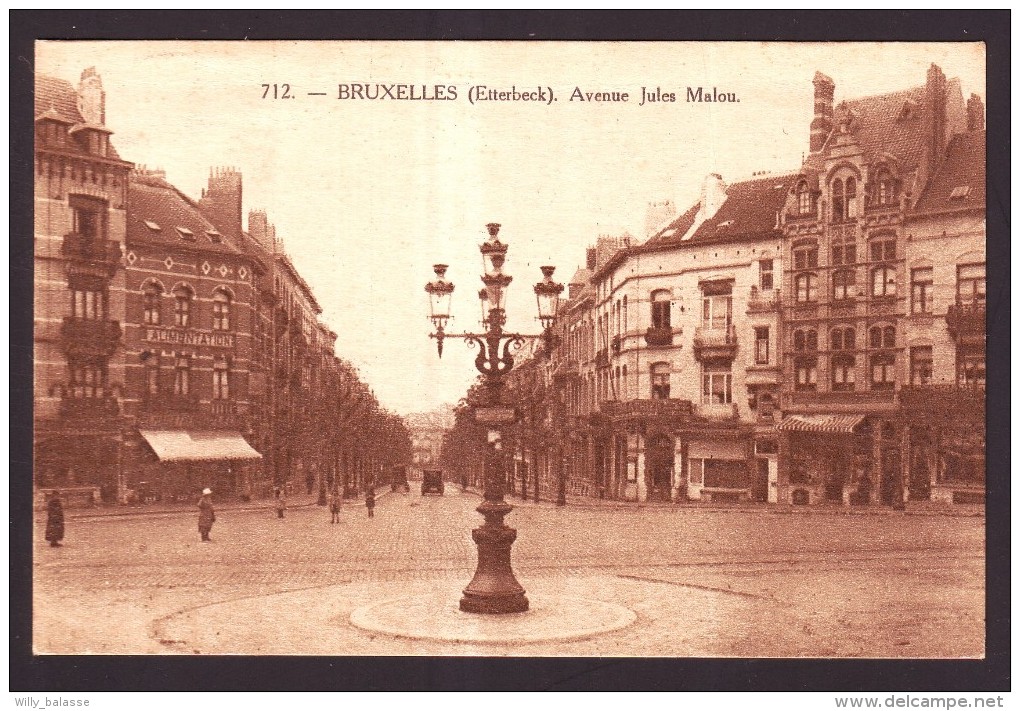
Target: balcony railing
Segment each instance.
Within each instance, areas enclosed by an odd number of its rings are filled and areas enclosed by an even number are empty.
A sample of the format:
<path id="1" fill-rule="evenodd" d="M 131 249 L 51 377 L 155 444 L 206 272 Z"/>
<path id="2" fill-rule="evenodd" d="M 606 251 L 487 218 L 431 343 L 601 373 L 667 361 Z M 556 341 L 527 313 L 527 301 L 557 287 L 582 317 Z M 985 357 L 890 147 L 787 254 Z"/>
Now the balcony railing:
<path id="1" fill-rule="evenodd" d="M 986 303 L 981 300 L 967 303 L 958 302 L 948 308 L 945 318 L 949 332 L 953 339 L 959 342 L 984 342 L 986 330 Z"/>
<path id="2" fill-rule="evenodd" d="M 735 419 L 738 414 L 737 404 L 733 403 L 704 403 L 697 406 L 696 413 L 700 417 L 711 420 L 724 420 Z"/>
<path id="3" fill-rule="evenodd" d="M 650 347 L 664 347 L 673 345 L 673 332 L 671 327 L 653 327 L 647 329 L 645 336 L 646 344 Z"/>
<path id="4" fill-rule="evenodd" d="M 609 367 L 609 358 L 608 349 L 603 348 L 597 351 L 595 359 L 595 364 L 596 368 L 605 368 Z"/>
<path id="5" fill-rule="evenodd" d="M 230 400 L 214 400 L 211 403 L 211 411 L 213 415 L 220 416 L 236 415 L 238 412 L 238 407 L 236 403 Z"/>
<path id="6" fill-rule="evenodd" d="M 81 234 L 72 233 L 64 236 L 61 248 L 61 254 L 66 259 L 105 269 L 111 274 L 121 265 L 122 252 L 120 243 L 114 240 L 95 239 Z"/>
<path id="7" fill-rule="evenodd" d="M 680 418 L 690 416 L 693 411 L 693 406 L 690 400 L 670 399 L 647 399 L 620 401 L 604 401 L 601 407 L 602 413 L 611 418 L 638 418 L 654 416 L 661 417 Z"/>
<path id="8" fill-rule="evenodd" d="M 752 286 L 747 305 L 747 312 L 758 312 L 775 311 L 779 306 L 780 302 L 779 295 L 779 291 L 775 289 L 765 290 L 760 290 Z"/>
<path id="9" fill-rule="evenodd" d="M 71 317 L 64 317 L 60 333 L 62 346 L 66 354 L 73 356 L 89 356 L 110 357 L 120 344 L 122 333 L 119 321 L 86 319 Z"/>
<path id="10" fill-rule="evenodd" d="M 857 391 L 821 392 L 817 391 L 787 392 L 782 395 L 784 409 L 790 406 L 820 406 L 837 408 L 846 408 L 863 407 L 878 405 L 894 405 L 897 393 L 893 390 L 864 390 Z"/>
<path id="11" fill-rule="evenodd" d="M 731 324 L 722 328 L 714 328 L 698 327 L 695 332 L 694 339 L 694 354 L 696 359 L 703 360 L 718 358 L 731 359 L 735 356 L 737 348 L 737 341 L 735 327 Z"/>
<path id="12" fill-rule="evenodd" d="M 612 338 L 611 343 L 611 349 L 614 354 L 618 354 L 621 352 L 622 344 L 622 337 L 618 335 Z"/>
<path id="13" fill-rule="evenodd" d="M 71 419 L 92 419 L 117 417 L 119 413 L 119 404 L 117 398 L 105 389 L 101 394 L 95 397 L 75 397 L 67 394 L 61 399 L 59 413 L 61 417 Z"/>

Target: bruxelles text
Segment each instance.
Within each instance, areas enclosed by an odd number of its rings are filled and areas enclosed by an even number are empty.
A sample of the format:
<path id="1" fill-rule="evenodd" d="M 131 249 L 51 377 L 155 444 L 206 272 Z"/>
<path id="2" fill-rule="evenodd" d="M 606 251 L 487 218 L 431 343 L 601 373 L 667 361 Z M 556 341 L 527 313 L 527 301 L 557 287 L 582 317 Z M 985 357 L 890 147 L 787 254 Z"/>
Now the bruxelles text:
<path id="1" fill-rule="evenodd" d="M 495 102 L 518 102 L 550 105 L 560 100 L 556 92 L 551 86 L 536 85 L 497 87 L 481 84 L 468 86 L 466 92 L 456 85 L 446 84 L 377 83 L 340 83 L 335 94 L 337 99 L 347 101 L 456 101 L 465 96 L 471 104 Z M 628 103 L 640 106 L 686 103 L 740 103 L 737 92 L 716 87 L 690 86 L 671 88 L 640 86 L 637 90 L 616 88 L 598 88 L 574 86 L 563 93 L 571 104 L 621 104 Z M 300 93 L 290 89 L 292 85 L 282 84 L 286 91 L 265 91 L 262 98 L 296 98 Z M 309 96 L 326 96 L 325 92 L 305 92 Z"/>

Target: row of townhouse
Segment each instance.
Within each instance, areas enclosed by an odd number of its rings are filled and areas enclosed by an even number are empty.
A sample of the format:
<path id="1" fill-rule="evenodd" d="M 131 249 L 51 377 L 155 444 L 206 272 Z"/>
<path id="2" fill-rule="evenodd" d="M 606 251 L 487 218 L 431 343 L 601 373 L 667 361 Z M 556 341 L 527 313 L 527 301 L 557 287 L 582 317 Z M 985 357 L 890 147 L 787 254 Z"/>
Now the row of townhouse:
<path id="1" fill-rule="evenodd" d="M 624 500 L 753 500 L 775 503 L 901 504 L 909 499 L 975 503 L 984 499 L 985 271 L 985 109 L 976 95 L 964 103 L 960 86 L 932 64 L 923 87 L 833 104 L 834 82 L 817 73 L 809 150 L 799 172 L 763 174 L 727 186 L 719 175 L 707 176 L 698 202 L 645 240 L 600 238 L 572 280 L 556 326 L 560 343 L 544 366 L 560 435 L 557 448 L 535 455 L 550 488 L 563 478 L 570 492 Z"/>
<path id="2" fill-rule="evenodd" d="M 242 175 L 234 169 L 214 169 L 200 200 L 192 200 L 168 182 L 162 172 L 132 165 L 116 153 L 105 120 L 105 96 L 99 74 L 88 68 L 77 87 L 55 77 L 36 77 L 34 381 L 35 481 L 38 492 L 61 488 L 74 500 L 118 502 L 188 499 L 209 485 L 221 496 L 264 497 L 275 487 L 323 490 L 338 481 L 351 494 L 376 472 L 380 452 L 398 449 L 394 444 L 372 448 L 357 432 L 381 415 L 374 397 L 351 366 L 334 355 L 337 335 L 319 320 L 320 306 L 286 254 L 264 212 L 252 210 L 242 230 Z M 323 420 L 337 426 L 327 434 L 321 426 Z"/>

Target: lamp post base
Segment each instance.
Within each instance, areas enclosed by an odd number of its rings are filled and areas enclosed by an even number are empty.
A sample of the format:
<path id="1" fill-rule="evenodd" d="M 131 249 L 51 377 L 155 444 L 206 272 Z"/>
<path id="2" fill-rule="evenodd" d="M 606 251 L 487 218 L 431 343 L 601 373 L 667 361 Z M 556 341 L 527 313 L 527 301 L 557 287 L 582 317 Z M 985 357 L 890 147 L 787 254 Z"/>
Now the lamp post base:
<path id="1" fill-rule="evenodd" d="M 517 535 L 516 530 L 505 525 L 501 519 L 514 508 L 504 502 L 484 501 L 476 510 L 486 518 L 486 524 L 472 531 L 472 537 L 478 548 L 478 565 L 473 578 L 464 590 L 459 606 L 462 611 L 487 614 L 503 614 L 523 612 L 529 610 L 529 602 L 523 588 L 515 578 L 510 562 L 512 545 Z"/>

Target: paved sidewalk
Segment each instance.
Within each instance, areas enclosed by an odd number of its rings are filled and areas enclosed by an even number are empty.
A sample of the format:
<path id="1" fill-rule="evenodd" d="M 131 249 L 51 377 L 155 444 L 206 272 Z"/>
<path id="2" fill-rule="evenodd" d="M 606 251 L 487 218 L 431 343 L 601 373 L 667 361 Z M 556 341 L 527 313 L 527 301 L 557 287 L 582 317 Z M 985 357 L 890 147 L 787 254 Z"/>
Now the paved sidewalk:
<path id="1" fill-rule="evenodd" d="M 898 515 L 981 517 L 985 516 L 985 506 L 978 504 L 948 504 L 926 501 L 907 502 L 905 510 L 898 511 L 889 506 L 880 505 L 866 506 L 849 506 L 833 503 L 816 504 L 808 506 L 796 506 L 788 504 L 769 504 L 758 502 L 702 502 L 698 501 L 668 502 L 647 501 L 643 502 L 627 501 L 568 495 L 566 507 L 585 510 L 678 510 L 723 511 L 752 513 L 765 512 L 776 514 L 889 516 Z M 524 500 L 517 494 L 510 493 L 504 497 L 507 502 L 516 507 L 558 508 L 554 499 L 541 498 L 536 503 L 531 496 Z M 481 497 L 482 491 L 468 486 L 463 492 Z M 459 489 L 459 485 L 451 485 Z"/>
<path id="2" fill-rule="evenodd" d="M 65 518 L 76 519 L 83 519 L 112 516 L 138 516 L 183 513 L 193 514 L 197 508 L 197 497 L 195 502 L 167 504 L 160 503 L 135 505 L 102 505 L 78 508 L 65 508 Z M 248 501 L 232 500 L 217 502 L 214 494 L 213 503 L 216 511 L 274 510 L 274 499 L 267 498 Z M 314 507 L 318 505 L 318 492 L 311 494 L 299 493 L 287 498 L 287 509 Z M 365 506 L 363 494 L 353 498 L 342 500 L 345 507 Z M 377 500 L 391 492 L 389 488 L 383 489 L 379 488 L 376 493 Z M 45 515 L 45 510 L 36 510 L 36 516 Z"/>

